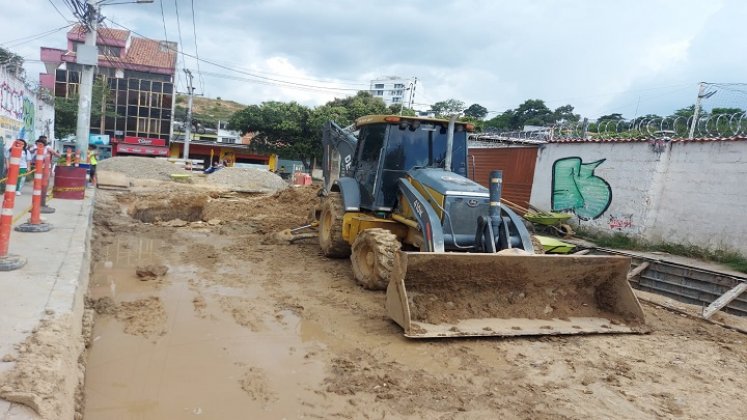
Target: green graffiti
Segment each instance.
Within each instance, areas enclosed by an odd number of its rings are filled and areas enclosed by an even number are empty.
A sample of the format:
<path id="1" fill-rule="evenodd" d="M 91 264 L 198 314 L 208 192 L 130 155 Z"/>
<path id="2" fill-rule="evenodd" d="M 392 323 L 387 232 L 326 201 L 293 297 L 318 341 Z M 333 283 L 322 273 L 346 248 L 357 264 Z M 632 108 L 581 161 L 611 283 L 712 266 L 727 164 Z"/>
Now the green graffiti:
<path id="1" fill-rule="evenodd" d="M 594 175 L 594 170 L 607 159 L 603 159 L 589 163 L 582 163 L 581 157 L 567 157 L 555 161 L 553 165 L 552 182 L 552 195 L 551 199 L 552 211 L 567 211 L 575 213 L 582 220 L 591 220 L 600 217 L 608 208 L 612 199 L 612 191 L 610 185 L 601 177 Z"/>
<path id="2" fill-rule="evenodd" d="M 35 107 L 33 102 L 27 97 L 24 97 L 23 102 L 23 119 L 25 131 L 28 135 L 30 141 L 34 134 Z"/>

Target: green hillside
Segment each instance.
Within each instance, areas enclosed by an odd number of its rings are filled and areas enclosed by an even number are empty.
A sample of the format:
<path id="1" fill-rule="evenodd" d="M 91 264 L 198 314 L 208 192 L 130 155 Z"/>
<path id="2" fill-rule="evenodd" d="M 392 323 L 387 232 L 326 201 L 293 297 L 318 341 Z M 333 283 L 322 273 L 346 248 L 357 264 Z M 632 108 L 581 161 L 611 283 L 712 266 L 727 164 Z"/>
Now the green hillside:
<path id="1" fill-rule="evenodd" d="M 231 100 L 224 100 L 219 98 L 193 97 L 193 120 L 207 126 L 215 127 L 218 121 L 228 121 L 234 113 L 245 108 L 247 106 Z M 175 121 L 183 121 L 186 119 L 187 105 L 187 95 L 177 95 L 176 103 L 175 116 Z"/>

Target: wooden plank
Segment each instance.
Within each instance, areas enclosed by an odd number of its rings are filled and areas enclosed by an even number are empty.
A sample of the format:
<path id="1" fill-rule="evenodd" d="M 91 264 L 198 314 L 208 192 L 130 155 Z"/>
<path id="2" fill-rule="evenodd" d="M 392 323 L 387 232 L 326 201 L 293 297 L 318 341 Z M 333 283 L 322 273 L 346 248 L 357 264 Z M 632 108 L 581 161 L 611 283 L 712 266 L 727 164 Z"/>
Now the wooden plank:
<path id="1" fill-rule="evenodd" d="M 634 269 L 630 271 L 627 275 L 627 279 L 630 280 L 630 279 L 635 277 L 649 267 L 650 263 L 648 262 L 643 262 Z"/>
<path id="2" fill-rule="evenodd" d="M 703 317 L 707 319 L 711 317 L 712 315 L 726 306 L 740 295 L 747 290 L 747 282 L 742 282 L 733 288 L 722 295 L 712 303 L 708 307 L 703 310 Z"/>

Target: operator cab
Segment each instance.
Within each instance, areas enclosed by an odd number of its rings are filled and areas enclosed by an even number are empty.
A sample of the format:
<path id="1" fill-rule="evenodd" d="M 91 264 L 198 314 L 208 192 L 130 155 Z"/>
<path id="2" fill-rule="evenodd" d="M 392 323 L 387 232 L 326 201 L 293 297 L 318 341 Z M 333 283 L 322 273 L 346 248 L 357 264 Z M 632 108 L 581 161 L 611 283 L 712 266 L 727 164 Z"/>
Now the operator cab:
<path id="1" fill-rule="evenodd" d="M 361 118 L 355 123 L 359 131 L 357 146 L 353 161 L 354 178 L 358 181 L 361 189 L 361 208 L 373 211 L 391 211 L 396 202 L 398 189 L 397 184 L 398 179 L 403 178 L 412 168 L 443 168 L 446 160 L 448 127 L 448 122 L 442 120 L 392 116 L 371 116 Z M 467 126 L 463 123 L 455 123 L 452 156 L 452 172 L 467 178 Z"/>

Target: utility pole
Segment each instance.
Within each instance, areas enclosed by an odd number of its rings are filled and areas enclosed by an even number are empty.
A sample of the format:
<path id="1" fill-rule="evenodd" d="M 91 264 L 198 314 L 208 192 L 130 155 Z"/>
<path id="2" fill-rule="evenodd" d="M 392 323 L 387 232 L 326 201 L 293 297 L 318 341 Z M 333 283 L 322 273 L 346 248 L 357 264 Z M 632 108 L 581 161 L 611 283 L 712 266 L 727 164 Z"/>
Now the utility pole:
<path id="1" fill-rule="evenodd" d="M 692 120 L 688 137 L 690 139 L 694 138 L 694 135 L 698 120 L 700 112 L 701 105 L 701 101 L 704 96 L 705 88 L 705 84 L 701 81 L 699 85 L 699 90 L 694 109 Z"/>
<path id="2" fill-rule="evenodd" d="M 409 102 L 409 108 L 412 109 L 413 109 L 413 104 L 417 82 L 417 77 L 414 77 L 414 81 L 411 88 Z"/>
<path id="3" fill-rule="evenodd" d="M 183 155 L 184 160 L 189 160 L 189 149 L 191 137 L 192 118 L 193 96 L 193 89 L 192 85 L 193 75 L 189 69 L 183 69 L 187 76 L 188 86 L 188 99 L 187 118 L 185 130 L 185 135 Z"/>
<path id="4" fill-rule="evenodd" d="M 96 45 L 99 13 L 98 4 L 93 0 L 87 0 L 87 11 L 85 15 L 87 19 L 83 23 L 86 34 L 84 48 L 79 47 L 76 57 L 76 62 L 83 67 L 80 83 L 76 134 L 77 138 L 78 150 L 82 153 L 87 153 L 90 130 L 92 91 L 95 70 L 98 64 L 98 49 Z"/>

